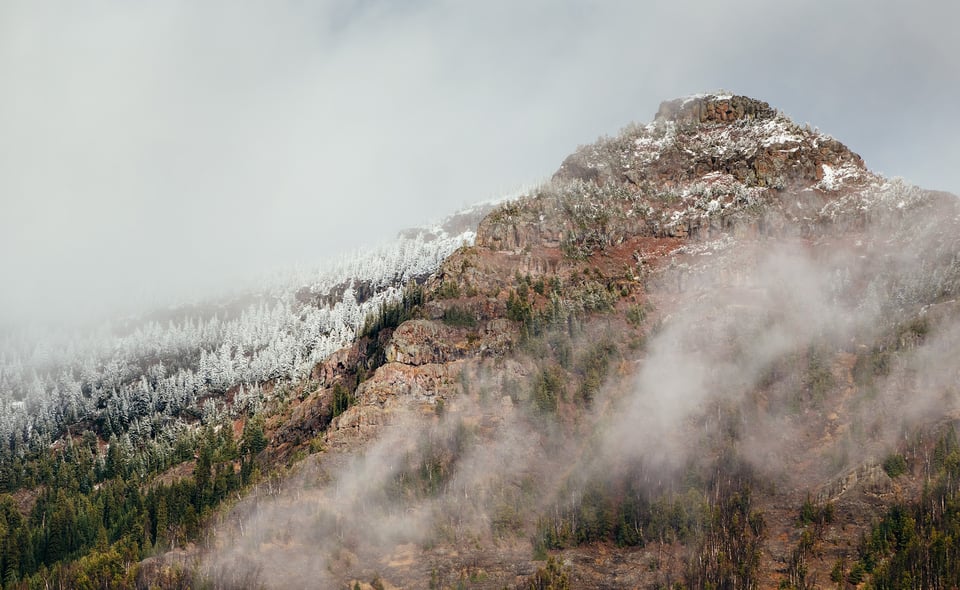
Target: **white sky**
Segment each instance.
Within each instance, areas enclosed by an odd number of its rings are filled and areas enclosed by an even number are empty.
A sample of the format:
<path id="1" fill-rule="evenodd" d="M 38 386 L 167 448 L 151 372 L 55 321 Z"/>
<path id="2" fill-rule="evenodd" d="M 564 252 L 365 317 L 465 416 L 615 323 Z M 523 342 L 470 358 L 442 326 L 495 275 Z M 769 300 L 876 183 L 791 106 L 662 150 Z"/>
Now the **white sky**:
<path id="1" fill-rule="evenodd" d="M 145 301 L 167 301 L 223 290 L 280 267 L 315 264 L 338 253 L 381 241 L 400 230 L 550 176 L 569 152 L 634 120 L 649 121 L 662 99 L 720 88 L 766 100 L 802 123 L 807 121 L 848 144 L 871 168 L 924 186 L 960 193 L 960 117 L 957 113 L 960 4 L 953 0 L 909 2 L 887 0 L 782 2 L 762 1 L 640 3 L 569 0 L 532 1 L 348 0 L 234 2 L 0 1 L 0 323 L 38 317 L 59 321 L 128 310 Z"/>

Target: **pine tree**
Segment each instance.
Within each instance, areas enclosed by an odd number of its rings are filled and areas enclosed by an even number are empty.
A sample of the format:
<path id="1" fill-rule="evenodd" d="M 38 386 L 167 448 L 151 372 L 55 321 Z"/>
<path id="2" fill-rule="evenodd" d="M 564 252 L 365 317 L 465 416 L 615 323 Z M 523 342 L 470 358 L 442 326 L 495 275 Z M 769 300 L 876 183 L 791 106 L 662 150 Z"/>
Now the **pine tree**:
<path id="1" fill-rule="evenodd" d="M 154 542 L 157 546 L 162 546 L 167 540 L 167 535 L 169 523 L 168 509 L 167 505 L 166 494 L 161 492 L 157 503 L 155 521 L 156 519 L 156 532 Z"/>
<path id="2" fill-rule="evenodd" d="M 264 421 L 262 416 L 256 416 L 247 420 L 244 426 L 241 442 L 241 453 L 246 454 L 254 455 L 258 454 L 267 447 L 268 441 L 264 433 Z"/>

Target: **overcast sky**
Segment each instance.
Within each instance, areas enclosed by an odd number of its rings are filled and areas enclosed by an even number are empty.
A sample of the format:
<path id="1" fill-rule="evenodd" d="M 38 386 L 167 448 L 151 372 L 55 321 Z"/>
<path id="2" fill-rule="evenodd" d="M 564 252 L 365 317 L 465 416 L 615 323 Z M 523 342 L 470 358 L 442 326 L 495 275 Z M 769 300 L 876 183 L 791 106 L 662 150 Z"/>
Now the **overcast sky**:
<path id="1" fill-rule="evenodd" d="M 650 3 L 564 0 L 522 1 L 347 0 L 236 2 L 0 1 L 0 322 L 35 317 L 64 318 L 124 310 L 146 298 L 161 302 L 222 289 L 282 266 L 312 265 L 343 251 L 382 241 L 401 229 L 548 177 L 577 145 L 616 131 L 630 121 L 649 121 L 663 99 L 720 88 L 768 101 L 801 123 L 809 122 L 845 142 L 874 169 L 928 187 L 960 193 L 960 66 L 959 3 L 954 0 L 909 2 L 884 0 L 780 2 L 762 0 Z"/>

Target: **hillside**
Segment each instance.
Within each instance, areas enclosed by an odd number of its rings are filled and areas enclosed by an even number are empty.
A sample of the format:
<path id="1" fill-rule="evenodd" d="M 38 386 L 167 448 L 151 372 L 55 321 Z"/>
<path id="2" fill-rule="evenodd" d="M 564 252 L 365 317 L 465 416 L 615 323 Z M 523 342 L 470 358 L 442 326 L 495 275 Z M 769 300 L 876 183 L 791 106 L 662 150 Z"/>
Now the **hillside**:
<path id="1" fill-rule="evenodd" d="M 318 362 L 354 339 L 366 316 L 399 297 L 406 284 L 425 280 L 448 254 L 473 239 L 477 221 L 491 205 L 481 204 L 428 227 L 410 229 L 383 245 L 345 257 L 313 272 L 284 273 L 265 283 L 261 291 L 175 306 L 82 329 L 20 329 L 0 333 L 0 456 L 0 498 L 16 508 L 0 526 L 0 545 L 10 548 L 0 567 L 8 579 L 49 576 L 48 569 L 65 585 L 63 569 L 74 570 L 79 559 L 101 545 L 124 546 L 124 558 L 150 552 L 154 542 L 167 536 L 156 516 L 158 497 L 149 493 L 161 481 L 171 495 L 182 492 L 174 484 L 182 475 L 190 475 L 212 435 L 236 424 L 240 437 L 245 420 L 286 401 L 291 385 L 302 380 Z M 192 522 L 250 479 L 253 465 L 241 440 L 219 438 L 227 447 L 218 449 L 220 491 L 203 496 L 191 493 Z M 229 477 L 224 465 L 247 465 Z M 124 505 L 122 519 L 113 514 L 118 502 Z M 182 528 L 170 538 L 187 539 Z"/>
<path id="2" fill-rule="evenodd" d="M 923 489 L 955 476 L 942 451 L 955 445 L 954 296 L 957 287 L 956 198 L 878 177 L 847 147 L 751 98 L 705 95 L 664 103 L 654 122 L 580 148 L 563 163 L 551 183 L 485 217 L 474 245 L 452 254 L 415 300 L 313 371 L 319 387 L 294 412 L 276 419 L 273 452 L 286 456 L 316 435 L 313 455 L 276 489 L 259 490 L 216 530 L 208 564 L 257 563 L 267 584 L 305 584 L 320 578 L 331 586 L 378 578 L 401 587 L 526 587 L 547 552 L 556 551 L 572 587 L 808 587 L 859 583 L 895 574 L 896 542 L 871 553 L 872 526 L 892 508 L 906 512 Z M 337 388 L 351 392 L 351 406 L 325 424 Z"/>
<path id="3" fill-rule="evenodd" d="M 335 309 L 351 298 L 358 303 L 336 346 L 310 347 L 287 372 L 204 380 L 198 416 L 176 415 L 190 435 L 158 466 L 144 468 L 128 430 L 102 430 L 95 417 L 110 414 L 110 395 L 46 429 L 60 438 L 46 459 L 43 443 L 25 451 L 29 429 L 14 420 L 5 471 L 40 473 L 12 484 L 9 513 L 2 546 L 33 547 L 4 561 L 12 588 L 20 578 L 74 580 L 104 560 L 116 568 L 108 585 L 248 587 L 551 588 L 684 587 L 688 588 L 947 587 L 960 583 L 955 565 L 960 445 L 957 440 L 957 290 L 960 284 L 957 199 L 871 173 L 858 155 L 830 136 L 797 124 L 765 103 L 748 97 L 708 94 L 663 102 L 653 121 L 577 149 L 544 186 L 486 212 L 474 233 L 413 273 L 376 270 L 387 282 L 347 274 L 321 288 L 296 292 L 299 309 Z M 51 545 L 47 517 L 70 520 L 63 512 L 90 514 L 83 501 L 98 507 L 106 529 L 71 549 Z M 66 465 L 89 465 L 93 480 L 60 486 Z M 123 522 L 105 516 L 104 488 L 125 503 Z M 237 405 L 251 386 L 272 392 L 255 405 Z M 134 370 L 119 380 L 122 389 L 152 386 Z M 258 358 L 233 343 L 219 359 Z M 122 456 L 109 435 L 131 438 Z M 201 346 L 195 362 L 207 372 L 210 358 Z M 141 417 L 158 421 L 165 410 L 148 407 Z M 312 338 L 292 329 L 294 344 Z M 150 350 L 133 356 L 145 368 Z M 122 486 L 123 473 L 142 482 Z"/>

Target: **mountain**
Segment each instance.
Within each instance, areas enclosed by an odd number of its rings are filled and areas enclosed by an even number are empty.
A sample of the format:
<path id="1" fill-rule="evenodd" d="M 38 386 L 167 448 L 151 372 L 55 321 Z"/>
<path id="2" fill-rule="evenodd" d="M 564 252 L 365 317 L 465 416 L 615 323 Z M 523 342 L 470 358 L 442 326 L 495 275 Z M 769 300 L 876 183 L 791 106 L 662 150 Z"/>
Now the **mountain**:
<path id="1" fill-rule="evenodd" d="M 2 561 L 9 582 L 98 579 L 108 586 L 499 588 L 684 588 L 937 587 L 960 583 L 955 531 L 960 530 L 960 445 L 957 438 L 960 257 L 957 197 L 878 176 L 842 143 L 746 96 L 703 94 L 665 102 L 649 125 L 631 125 L 569 155 L 549 182 L 516 199 L 456 217 L 433 239 L 422 233 L 400 237 L 417 245 L 409 255 L 374 255 L 312 288 L 290 289 L 270 321 L 237 315 L 142 326 L 118 349 L 129 355 L 124 372 L 96 362 L 88 379 L 76 361 L 36 362 L 37 390 L 6 406 L 5 416 L 28 416 L 27 404 L 55 417 L 41 429 L 25 417 L 5 419 L 4 484 L 9 496 L 0 547 L 19 547 Z M 170 365 L 160 345 L 144 346 L 149 342 L 182 342 L 177 386 L 192 392 L 187 404 L 170 407 L 152 367 Z M 80 381 L 77 409 L 57 414 L 58 374 Z M 262 370 L 256 360 L 274 350 L 295 351 L 276 371 Z M 0 380 L 5 390 L 23 391 L 24 370 L 4 368 Z M 340 323 L 314 321 L 315 314 L 334 314 Z"/>
<path id="2" fill-rule="evenodd" d="M 290 491 L 264 506 L 261 495 L 236 509 L 237 523 L 216 532 L 230 550 L 209 558 L 217 565 L 260 554 L 264 579 L 298 586 L 320 578 L 332 585 L 382 578 L 401 587 L 499 587 L 526 584 L 546 551 L 559 551 L 572 587 L 610 588 L 663 586 L 802 587 L 893 573 L 890 544 L 871 557 L 872 524 L 952 471 L 943 469 L 943 448 L 952 448 L 953 378 L 953 294 L 957 289 L 956 197 L 922 190 L 872 174 L 854 152 L 825 134 L 795 124 L 766 104 L 746 97 L 704 95 L 664 103 L 654 121 L 582 148 L 565 160 L 549 184 L 492 212 L 480 224 L 474 246 L 453 253 L 411 301 L 314 371 L 317 387 L 296 410 L 276 421 L 271 450 L 283 460 L 309 441 L 323 450 L 288 481 Z M 352 404 L 341 413 L 331 409 L 338 390 L 351 392 Z"/>

